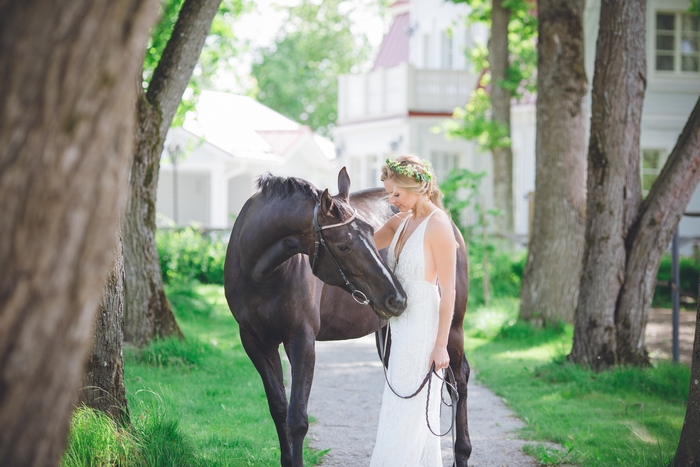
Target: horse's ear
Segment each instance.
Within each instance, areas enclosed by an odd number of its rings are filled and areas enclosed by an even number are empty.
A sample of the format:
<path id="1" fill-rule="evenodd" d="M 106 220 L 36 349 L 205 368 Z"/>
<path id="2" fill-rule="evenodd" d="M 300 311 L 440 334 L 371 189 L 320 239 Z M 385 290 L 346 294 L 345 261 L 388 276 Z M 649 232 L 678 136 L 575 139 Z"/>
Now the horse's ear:
<path id="1" fill-rule="evenodd" d="M 322 213 L 327 216 L 331 216 L 331 210 L 333 206 L 334 202 L 333 198 L 328 191 L 328 189 L 325 189 L 321 196 L 320 205 L 320 209 Z"/>
<path id="2" fill-rule="evenodd" d="M 347 171 L 344 166 L 339 173 L 338 178 L 338 188 L 339 190 L 338 197 L 346 201 L 349 199 L 350 181 Z"/>

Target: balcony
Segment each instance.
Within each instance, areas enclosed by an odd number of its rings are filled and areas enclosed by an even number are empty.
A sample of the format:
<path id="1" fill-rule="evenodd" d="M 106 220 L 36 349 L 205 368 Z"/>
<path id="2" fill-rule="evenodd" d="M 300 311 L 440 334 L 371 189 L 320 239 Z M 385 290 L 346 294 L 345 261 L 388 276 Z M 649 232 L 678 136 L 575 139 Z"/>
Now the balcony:
<path id="1" fill-rule="evenodd" d="M 416 69 L 410 64 L 405 63 L 388 69 L 381 68 L 368 73 L 356 75 L 343 75 L 339 78 L 338 125 L 399 116 L 406 116 L 410 113 L 437 114 L 451 114 L 454 108 L 465 105 L 476 83 L 476 77 L 467 70 L 442 70 Z"/>

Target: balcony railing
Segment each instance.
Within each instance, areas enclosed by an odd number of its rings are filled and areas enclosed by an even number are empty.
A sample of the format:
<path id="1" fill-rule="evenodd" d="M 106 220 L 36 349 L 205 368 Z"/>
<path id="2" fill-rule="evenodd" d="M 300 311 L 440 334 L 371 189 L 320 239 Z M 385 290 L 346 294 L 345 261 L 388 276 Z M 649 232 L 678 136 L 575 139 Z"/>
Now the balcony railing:
<path id="1" fill-rule="evenodd" d="M 405 63 L 387 70 L 382 68 L 368 73 L 356 75 L 342 75 L 339 80 L 339 90 L 338 123 L 341 124 L 365 120 L 407 115 L 411 112 L 428 113 L 451 113 L 454 108 L 465 105 L 475 85 L 476 77 L 467 70 L 418 70 L 409 64 Z"/>

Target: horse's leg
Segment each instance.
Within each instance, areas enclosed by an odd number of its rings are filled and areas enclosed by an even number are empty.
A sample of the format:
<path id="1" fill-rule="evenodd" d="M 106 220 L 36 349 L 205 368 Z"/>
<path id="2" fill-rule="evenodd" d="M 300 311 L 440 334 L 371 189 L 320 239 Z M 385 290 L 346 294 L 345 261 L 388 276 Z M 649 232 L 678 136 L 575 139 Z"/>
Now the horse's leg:
<path id="1" fill-rule="evenodd" d="M 468 381 L 470 376 L 470 368 L 466 357 L 464 353 L 463 334 L 459 329 L 452 329 L 450 337 L 450 345 L 448 345 L 448 351 L 450 355 L 450 366 L 454 374 L 459 398 L 456 409 L 455 428 L 455 443 L 454 450 L 455 454 L 454 467 L 466 467 L 472 450 L 472 447 L 469 435 L 467 411 Z"/>
<path id="2" fill-rule="evenodd" d="M 281 463 L 283 467 L 292 467 L 292 447 L 287 427 L 287 401 L 284 384 L 281 361 L 277 345 L 265 346 L 251 334 L 241 327 L 240 332 L 241 341 L 245 350 L 262 378 L 268 402 L 270 412 L 276 427 L 280 445 Z"/>
<path id="3" fill-rule="evenodd" d="M 309 427 L 307 410 L 309 396 L 313 379 L 315 363 L 315 334 L 309 329 L 294 335 L 284 346 L 291 364 L 292 374 L 292 380 L 290 402 L 287 418 L 287 423 L 292 443 L 293 467 L 303 467 L 303 443 Z"/>

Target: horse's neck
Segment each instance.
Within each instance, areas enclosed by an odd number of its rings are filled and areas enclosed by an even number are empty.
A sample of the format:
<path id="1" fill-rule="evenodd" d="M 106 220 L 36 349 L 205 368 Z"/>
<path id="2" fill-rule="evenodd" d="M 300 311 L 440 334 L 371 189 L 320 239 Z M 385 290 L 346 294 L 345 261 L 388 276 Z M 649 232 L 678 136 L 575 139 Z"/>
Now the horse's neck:
<path id="1" fill-rule="evenodd" d="M 256 216 L 255 225 L 246 229 L 246 238 L 242 238 L 241 244 L 249 246 L 242 256 L 244 260 L 242 265 L 247 271 L 251 271 L 252 278 L 256 281 L 263 281 L 273 273 L 280 265 L 293 256 L 300 253 L 308 253 L 310 246 L 308 238 L 312 223 L 311 216 L 313 205 L 308 202 L 300 202 L 290 197 L 286 203 L 272 205 L 260 206 Z"/>

